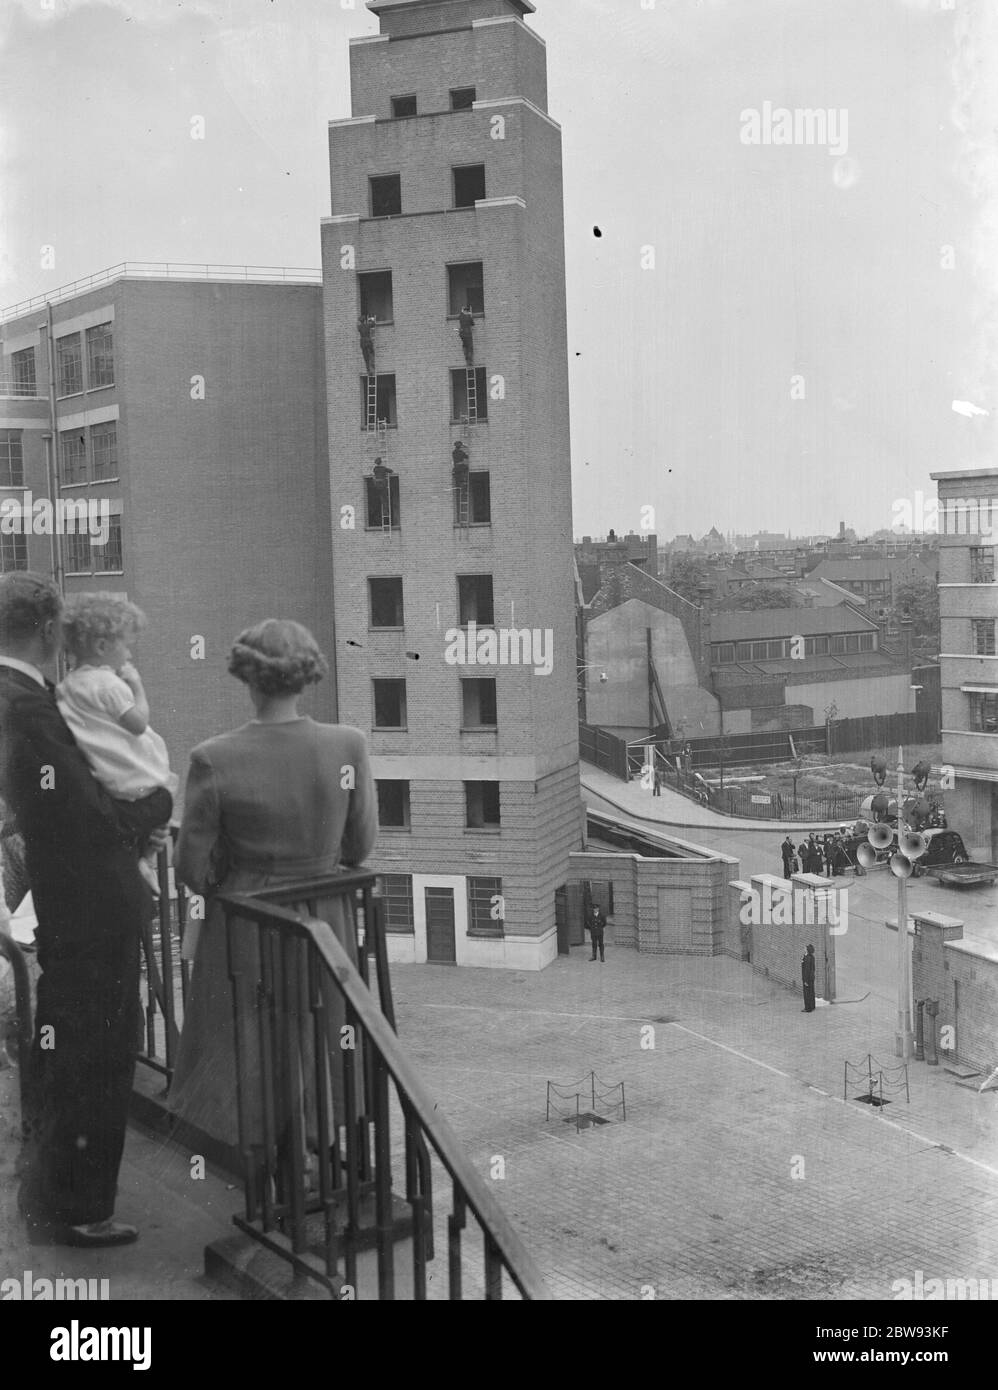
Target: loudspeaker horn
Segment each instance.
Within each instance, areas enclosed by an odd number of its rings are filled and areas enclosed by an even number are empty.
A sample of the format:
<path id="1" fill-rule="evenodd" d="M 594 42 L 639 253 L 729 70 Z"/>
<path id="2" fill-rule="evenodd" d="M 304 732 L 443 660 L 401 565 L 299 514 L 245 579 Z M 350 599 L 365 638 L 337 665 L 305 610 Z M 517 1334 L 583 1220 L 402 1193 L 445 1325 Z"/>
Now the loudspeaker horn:
<path id="1" fill-rule="evenodd" d="M 868 869 L 875 867 L 878 862 L 878 856 L 876 850 L 868 843 L 866 844 L 860 844 L 857 849 L 857 860 L 861 867 Z"/>
<path id="2" fill-rule="evenodd" d="M 914 866 L 912 862 L 905 854 L 899 852 L 892 855 L 889 864 L 891 872 L 896 878 L 905 879 L 910 878 L 914 871 Z"/>
<path id="3" fill-rule="evenodd" d="M 872 825 L 868 833 L 869 844 L 878 850 L 883 850 L 892 844 L 894 837 L 894 831 L 890 826 L 884 823 Z"/>
<path id="4" fill-rule="evenodd" d="M 900 853 L 909 860 L 914 861 L 920 858 L 927 852 L 928 842 L 924 835 L 916 831 L 910 831 L 905 833 L 900 837 L 899 846 Z"/>

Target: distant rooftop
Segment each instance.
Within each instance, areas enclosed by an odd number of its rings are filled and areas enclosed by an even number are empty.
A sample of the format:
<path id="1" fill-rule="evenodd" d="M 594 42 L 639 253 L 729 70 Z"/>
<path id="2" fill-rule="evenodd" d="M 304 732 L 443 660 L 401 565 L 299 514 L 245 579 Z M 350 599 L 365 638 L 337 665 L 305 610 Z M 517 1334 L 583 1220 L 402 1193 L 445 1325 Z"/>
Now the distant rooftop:
<path id="1" fill-rule="evenodd" d="M 793 635 L 809 636 L 862 631 L 876 631 L 877 625 L 871 620 L 855 612 L 846 604 L 834 607 L 818 608 L 764 609 L 718 613 L 711 620 L 711 641 L 716 642 L 744 641 L 787 638 Z"/>
<path id="2" fill-rule="evenodd" d="M 392 11 L 415 9 L 420 6 L 426 6 L 450 3 L 464 3 L 466 0 L 367 0 L 366 8 L 376 14 Z M 507 0 L 511 7 L 519 11 L 521 15 L 536 12 L 536 6 L 529 0 Z"/>
<path id="3" fill-rule="evenodd" d="M 43 307 L 48 303 L 58 303 L 122 278 L 195 280 L 254 283 L 322 284 L 322 272 L 318 269 L 259 266 L 240 266 L 219 264 L 124 262 L 18 303 L 0 309 L 0 322 L 15 318 Z"/>

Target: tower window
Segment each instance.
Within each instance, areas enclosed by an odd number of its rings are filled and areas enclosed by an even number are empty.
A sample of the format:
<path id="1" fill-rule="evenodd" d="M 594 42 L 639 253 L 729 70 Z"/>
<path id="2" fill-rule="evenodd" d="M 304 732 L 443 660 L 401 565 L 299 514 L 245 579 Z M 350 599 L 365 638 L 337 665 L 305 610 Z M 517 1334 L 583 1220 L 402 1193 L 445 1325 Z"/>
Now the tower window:
<path id="1" fill-rule="evenodd" d="M 467 829 L 500 828 L 500 784 L 496 782 L 465 782 L 466 806 L 466 819 Z"/>
<path id="2" fill-rule="evenodd" d="M 376 402 L 375 406 L 376 418 L 375 429 L 381 421 L 391 428 L 397 427 L 396 401 L 396 379 L 394 374 L 379 375 L 376 379 Z M 368 418 L 368 383 L 370 378 L 364 376 L 360 377 L 362 404 L 362 429 L 371 429 L 371 423 Z"/>
<path id="3" fill-rule="evenodd" d="M 117 437 L 117 423 L 112 421 L 104 424 L 92 426 L 90 431 L 93 456 L 93 477 L 94 481 L 118 478 Z"/>
<path id="4" fill-rule="evenodd" d="M 469 384 L 468 369 L 451 369 L 452 422 L 457 423 L 474 418 L 475 423 L 488 420 L 488 406 L 487 375 L 485 367 L 474 368 L 474 410 L 471 409 L 472 403 L 469 398 Z"/>
<path id="5" fill-rule="evenodd" d="M 123 571 L 121 519 L 120 515 L 113 515 L 108 518 L 109 532 L 105 545 L 99 546 L 94 543 L 92 547 L 94 569 L 96 573 L 119 573 Z"/>
<path id="6" fill-rule="evenodd" d="M 361 315 L 365 317 L 374 317 L 380 325 L 393 322 L 393 283 L 391 270 L 359 274 L 360 307 Z"/>
<path id="7" fill-rule="evenodd" d="M 380 876 L 380 882 L 384 924 L 386 933 L 412 934 L 414 930 L 412 879 L 411 875 L 384 874 Z"/>
<path id="8" fill-rule="evenodd" d="M 106 323 L 87 329 L 88 387 L 92 390 L 114 384 L 113 335 L 111 323 Z"/>
<path id="9" fill-rule="evenodd" d="M 67 532 L 65 537 L 66 567 L 66 574 L 72 574 L 91 573 L 93 569 L 91 554 L 91 540 L 89 534 L 85 532 Z"/>
<path id="10" fill-rule="evenodd" d="M 475 87 L 466 87 L 450 90 L 451 109 L 455 111 L 472 109 L 473 105 L 477 98 L 477 92 Z"/>
<path id="11" fill-rule="evenodd" d="M 987 547 L 970 547 L 971 575 L 971 583 L 995 583 L 995 549 L 992 545 Z"/>
<path id="12" fill-rule="evenodd" d="M 406 693 L 406 683 L 404 679 L 373 679 L 374 707 L 374 728 L 385 729 L 404 731 L 407 726 Z"/>
<path id="13" fill-rule="evenodd" d="M 365 479 L 367 508 L 367 529 L 383 530 L 390 524 L 390 530 L 401 530 L 399 480 L 397 474 L 389 478 L 389 493 L 387 497 L 370 476 Z"/>
<path id="14" fill-rule="evenodd" d="M 461 681 L 462 693 L 462 730 L 493 730 L 497 728 L 497 684 L 495 679 L 472 679 Z"/>
<path id="15" fill-rule="evenodd" d="M 401 578 L 372 578 L 368 580 L 370 597 L 370 622 L 372 629 L 400 629 L 404 627 L 403 582 Z"/>
<path id="16" fill-rule="evenodd" d="M 392 116 L 396 119 L 417 116 L 417 96 L 413 94 L 400 96 L 396 96 L 391 99 Z"/>
<path id="17" fill-rule="evenodd" d="M 491 525 L 490 474 L 486 471 L 469 473 L 466 486 L 455 489 L 455 525 Z M 467 513 L 464 512 L 464 501 L 467 497 Z"/>
<path id="18" fill-rule="evenodd" d="M 468 306 L 476 316 L 484 314 L 485 310 L 484 295 L 484 277 L 483 264 L 480 262 L 451 265 L 447 267 L 448 281 L 448 314 L 452 317 L 458 316 L 463 308 Z"/>
<path id="19" fill-rule="evenodd" d="M 410 782 L 404 781 L 379 779 L 376 783 L 378 802 L 378 820 L 380 829 L 409 829 L 411 824 L 410 813 Z"/>
<path id="20" fill-rule="evenodd" d="M 370 177 L 371 216 L 375 218 L 401 215 L 402 210 L 401 189 L 401 174 Z"/>
<path id="21" fill-rule="evenodd" d="M 494 612 L 493 579 L 491 575 L 458 576 L 459 622 L 462 627 L 474 622 L 480 626 L 491 627 L 495 621 Z"/>
<path id="22" fill-rule="evenodd" d="M 473 207 L 477 201 L 486 198 L 486 187 L 485 164 L 457 167 L 453 169 L 455 208 Z"/>
<path id="23" fill-rule="evenodd" d="M 490 877 L 469 877 L 467 881 L 468 907 L 468 936 L 500 938 L 504 935 L 504 918 L 499 914 L 502 910 L 502 879 Z"/>
<path id="24" fill-rule="evenodd" d="M 4 573 L 28 569 L 27 536 L 10 534 L 12 535 L 0 534 L 0 572 Z"/>

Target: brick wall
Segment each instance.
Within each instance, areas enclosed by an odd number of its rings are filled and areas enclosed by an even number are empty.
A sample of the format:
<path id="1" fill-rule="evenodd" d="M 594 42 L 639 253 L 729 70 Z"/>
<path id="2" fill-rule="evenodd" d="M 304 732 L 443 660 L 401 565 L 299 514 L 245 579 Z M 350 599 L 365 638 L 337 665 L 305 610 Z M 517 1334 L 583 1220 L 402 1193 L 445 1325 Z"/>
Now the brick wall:
<path id="1" fill-rule="evenodd" d="M 728 883 L 728 926 L 724 934 L 728 955 L 747 950 L 753 970 L 790 988 L 801 989 L 801 962 L 808 944 L 814 944 L 816 957 L 815 988 L 817 997 L 835 999 L 835 924 L 847 925 L 847 915 L 842 915 L 848 900 L 841 897 L 848 889 L 813 875 L 797 874 L 789 881 L 765 874 L 753 876 L 749 882 L 738 880 Z M 743 912 L 753 891 L 758 895 L 758 922 L 743 921 Z M 825 912 L 825 924 L 818 923 L 819 911 L 814 902 L 814 894 L 832 894 L 830 908 Z"/>
<path id="2" fill-rule="evenodd" d="M 913 1000 L 937 999 L 940 1007 L 936 1022 L 937 1029 L 952 1027 L 955 1035 L 955 1048 L 938 1054 L 989 1073 L 998 1061 L 998 951 L 981 943 L 964 941 L 962 922 L 939 914 L 913 914 L 916 930 L 912 953 Z"/>

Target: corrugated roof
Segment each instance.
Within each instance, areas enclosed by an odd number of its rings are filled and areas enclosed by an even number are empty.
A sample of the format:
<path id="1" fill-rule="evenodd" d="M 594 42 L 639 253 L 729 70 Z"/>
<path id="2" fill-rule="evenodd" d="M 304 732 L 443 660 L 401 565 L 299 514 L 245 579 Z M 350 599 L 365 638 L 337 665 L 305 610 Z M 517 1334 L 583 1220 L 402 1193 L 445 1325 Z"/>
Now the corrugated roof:
<path id="1" fill-rule="evenodd" d="M 747 641 L 831 634 L 836 633 L 877 631 L 876 623 L 854 611 L 850 606 L 844 604 L 834 607 L 814 608 L 765 609 L 719 613 L 711 619 L 710 637 L 713 642 Z"/>
<path id="2" fill-rule="evenodd" d="M 393 10 L 410 9 L 422 5 L 448 3 L 448 0 L 367 0 L 366 8 L 375 13 Z M 506 0 L 512 7 L 517 9 L 523 14 L 536 12 L 536 6 L 529 0 Z M 449 0 L 453 3 L 457 0 Z"/>

